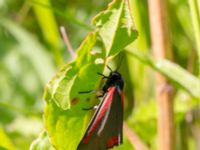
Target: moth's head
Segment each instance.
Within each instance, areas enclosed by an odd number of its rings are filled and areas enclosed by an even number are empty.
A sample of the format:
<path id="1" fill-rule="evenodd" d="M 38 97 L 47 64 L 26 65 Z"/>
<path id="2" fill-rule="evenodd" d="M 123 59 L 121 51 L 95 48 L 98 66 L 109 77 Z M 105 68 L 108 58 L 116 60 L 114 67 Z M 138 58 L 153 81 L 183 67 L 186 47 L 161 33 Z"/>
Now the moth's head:
<path id="1" fill-rule="evenodd" d="M 121 74 L 117 71 L 111 71 L 109 77 L 111 80 L 121 80 L 122 79 Z"/>

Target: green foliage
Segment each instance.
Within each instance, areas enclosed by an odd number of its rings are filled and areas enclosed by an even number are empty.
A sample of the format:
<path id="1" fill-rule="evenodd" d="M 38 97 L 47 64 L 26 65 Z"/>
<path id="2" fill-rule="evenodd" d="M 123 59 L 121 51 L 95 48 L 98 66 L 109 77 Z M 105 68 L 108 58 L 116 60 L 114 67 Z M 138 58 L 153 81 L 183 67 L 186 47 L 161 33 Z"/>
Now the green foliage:
<path id="1" fill-rule="evenodd" d="M 0 150 L 5 150 L 10 149 L 14 150 L 15 149 L 13 143 L 12 143 L 10 138 L 8 136 L 3 129 L 4 128 L 0 128 Z"/>
<path id="2" fill-rule="evenodd" d="M 89 76 L 84 75 L 84 72 L 87 72 L 93 67 L 93 69 L 101 67 L 101 64 L 97 64 L 94 66 L 90 66 L 94 63 L 95 59 L 99 59 L 97 58 L 101 56 L 92 57 L 92 56 L 91 52 L 93 47 L 96 42 L 96 33 L 91 33 L 82 44 L 79 49 L 77 55 L 76 61 L 73 62 L 68 64 L 62 68 L 60 72 L 56 75 L 47 87 L 45 97 L 44 95 L 45 100 L 50 102 L 51 100 L 55 101 L 57 105 L 63 109 L 69 109 L 70 107 L 70 101 L 78 96 L 78 91 L 81 91 L 85 86 L 84 83 Z M 96 84 L 94 84 L 97 79 L 97 77 L 93 79 L 91 78 L 90 84 L 87 85 L 90 86 L 85 88 L 91 89 L 94 89 L 95 85 Z M 76 88 L 73 88 L 76 82 L 80 85 Z M 95 75 L 94 75 L 90 77 L 95 77 Z M 80 86 L 83 85 L 83 87 Z"/>
<path id="3" fill-rule="evenodd" d="M 58 29 L 55 18 L 51 9 L 45 9 L 40 5 L 50 7 L 51 4 L 49 0 L 45 0 L 41 1 L 36 0 L 33 2 L 38 4 L 33 5 L 33 8 L 39 24 L 40 26 L 45 39 L 48 44 L 51 45 L 55 59 L 57 65 L 62 65 L 63 61 L 63 59 L 61 55 L 59 47 L 60 47 L 60 36 L 58 30 Z"/>
<path id="4" fill-rule="evenodd" d="M 77 56 L 75 60 L 62 68 L 60 72 L 55 76 L 47 87 L 44 97 L 47 103 L 45 110 L 45 126 L 47 130 L 51 140 L 54 146 L 58 149 L 70 149 L 72 150 L 76 148 L 84 132 L 87 121 L 86 119 L 91 115 L 83 111 L 82 108 L 90 104 L 86 100 L 86 96 L 81 96 L 78 92 L 82 91 L 86 91 L 96 89 L 98 86 L 99 77 L 97 76 L 97 72 L 103 72 L 104 63 L 103 63 L 106 59 L 105 53 L 107 53 L 107 57 L 115 55 L 121 51 L 124 47 L 135 39 L 137 35 L 135 30 L 131 30 L 133 27 L 133 23 L 127 26 L 126 22 L 130 22 L 130 11 L 128 8 L 128 3 L 125 1 L 115 1 L 106 11 L 107 17 L 101 14 L 95 18 L 95 22 L 101 22 L 101 25 L 98 23 L 95 24 L 98 25 L 98 30 L 89 34 L 83 42 L 77 52 Z M 97 43 L 96 39 L 99 34 L 107 51 L 105 52 L 102 50 L 94 54 L 93 49 Z M 111 37 L 106 40 L 111 41 L 115 41 L 119 43 L 118 33 L 123 34 L 124 38 L 123 39 L 128 42 L 126 43 L 122 41 L 123 44 L 119 45 L 114 42 L 109 43 L 105 42 L 104 36 L 105 38 L 108 32 Z M 110 33 L 109 30 L 112 28 L 108 26 L 114 23 L 116 29 Z M 79 101 L 75 106 L 71 106 L 72 101 Z M 115 24 L 116 19 L 124 24 L 119 23 Z M 102 60 L 102 63 L 98 63 L 97 64 L 98 60 Z M 65 138 L 65 141 L 61 140 Z M 76 134 L 73 132 L 76 131 Z M 109 49 L 106 47 L 110 47 Z"/>
<path id="5" fill-rule="evenodd" d="M 56 149 L 52 147 L 54 146 L 50 146 L 52 145 L 50 144 L 48 136 L 46 132 L 44 131 L 42 131 L 42 132 L 38 138 L 39 139 L 37 139 L 31 144 L 30 149 L 31 150 L 54 150 Z"/>
<path id="6" fill-rule="evenodd" d="M 116 0 L 109 4 L 108 9 L 104 11 L 99 14 L 94 18 L 93 22 L 99 29 L 99 34 L 104 44 L 106 51 L 106 56 L 113 55 L 115 54 L 133 41 L 137 36 L 137 32 L 134 28 L 134 24 L 131 16 L 131 12 L 129 4 L 127 0 L 122 1 L 121 3 L 120 0 Z M 123 38 L 120 37 L 124 36 L 123 37 Z"/>
<path id="7" fill-rule="evenodd" d="M 200 60 L 200 45 L 199 40 L 200 42 L 200 5 L 198 1 L 196 0 L 189 0 L 189 4 L 191 12 L 191 18 L 192 18 L 191 20 L 193 25 L 194 33 L 194 38 L 196 43 L 196 47 L 199 60 Z"/>
<path id="8" fill-rule="evenodd" d="M 4 1 L 0 2 L 0 9 L 1 13 L 0 18 L 0 94 L 0 149 L 18 150 L 31 148 L 29 149 L 34 150 L 75 149 L 81 138 L 90 119 L 93 112 L 82 111 L 82 108 L 86 108 L 99 103 L 95 94 L 80 94 L 77 92 L 91 90 L 100 88 L 101 83 L 101 79 L 96 72 L 107 73 L 104 69 L 105 65 L 111 62 L 112 66 L 117 66 L 118 62 L 113 61 L 121 51 L 124 55 L 124 59 L 119 71 L 122 73 L 125 83 L 125 109 L 126 115 L 125 120 L 132 129 L 151 150 L 157 149 L 157 105 L 154 92 L 155 88 L 155 71 L 163 74 L 175 86 L 176 90 L 174 102 L 174 117 L 176 120 L 177 150 L 183 150 L 183 143 L 188 145 L 188 149 L 195 149 L 198 140 L 194 134 L 199 132 L 198 122 L 199 120 L 198 109 L 200 94 L 200 82 L 198 77 L 199 71 L 199 27 L 200 22 L 199 15 L 200 10 L 199 3 L 195 0 L 184 1 L 180 0 L 172 0 L 168 1 L 169 5 L 168 21 L 171 32 L 174 62 L 166 60 L 156 60 L 150 55 L 151 51 L 148 12 L 148 3 L 145 1 L 131 0 L 113 0 L 109 5 L 106 10 L 102 11 L 106 6 L 109 1 L 85 1 L 81 0 L 71 1 L 66 1 L 62 0 L 54 1 L 47 0 L 43 1 L 36 0 L 32 1 Z M 75 58 L 71 60 L 69 55 L 59 33 L 59 26 L 65 26 L 72 46 L 77 49 Z M 113 149 L 123 149 L 130 150 L 134 148 L 133 147 L 124 133 L 124 144 Z M 189 132 L 185 135 L 183 126 L 192 131 L 195 129 L 194 133 Z M 44 94 L 45 102 L 42 98 L 43 89 L 47 83 Z M 94 17 L 92 22 L 94 26 L 89 25 L 89 21 Z M 188 120 L 188 114 L 195 120 Z M 62 68 L 56 74 L 55 73 L 58 68 Z"/>
<path id="9" fill-rule="evenodd" d="M 175 64 L 174 63 L 167 60 L 156 60 L 152 58 L 152 57 L 141 52 L 139 53 L 136 51 L 132 51 L 128 49 L 127 51 L 132 55 L 141 61 L 149 65 L 162 74 L 163 74 L 170 80 L 183 88 L 187 91 L 195 98 L 200 98 L 200 80 L 196 77 L 191 74 L 187 71 L 180 67 L 179 65 Z"/>
<path id="10" fill-rule="evenodd" d="M 54 66 L 52 65 L 50 59 L 49 61 L 48 55 L 40 44 L 28 33 L 18 26 L 12 22 L 8 20 L 2 18 L 0 24 L 8 31 L 12 34 L 12 36 L 16 39 L 19 44 L 21 52 L 22 55 L 26 55 L 25 57 L 30 61 L 33 66 L 35 70 L 39 75 L 41 81 L 44 85 L 46 83 L 55 70 Z M 43 60 L 43 62 L 37 61 L 39 60 Z M 45 66 L 45 70 L 44 68 Z M 47 66 L 49 67 L 46 67 Z"/>

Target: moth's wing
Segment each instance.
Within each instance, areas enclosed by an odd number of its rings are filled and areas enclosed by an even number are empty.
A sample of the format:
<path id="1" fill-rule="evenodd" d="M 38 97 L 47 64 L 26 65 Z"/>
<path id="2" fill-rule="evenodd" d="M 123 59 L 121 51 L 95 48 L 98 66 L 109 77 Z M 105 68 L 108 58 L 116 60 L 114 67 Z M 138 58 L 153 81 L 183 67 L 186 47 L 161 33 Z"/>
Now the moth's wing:
<path id="1" fill-rule="evenodd" d="M 78 147 L 77 150 L 105 150 L 112 147 L 116 145 L 120 145 L 123 141 L 122 140 L 123 112 L 123 101 L 120 92 L 119 88 L 115 86 L 109 88 L 107 93 L 104 95 L 103 99 L 98 108 L 94 114 L 92 119 L 87 129 L 85 134 Z"/>

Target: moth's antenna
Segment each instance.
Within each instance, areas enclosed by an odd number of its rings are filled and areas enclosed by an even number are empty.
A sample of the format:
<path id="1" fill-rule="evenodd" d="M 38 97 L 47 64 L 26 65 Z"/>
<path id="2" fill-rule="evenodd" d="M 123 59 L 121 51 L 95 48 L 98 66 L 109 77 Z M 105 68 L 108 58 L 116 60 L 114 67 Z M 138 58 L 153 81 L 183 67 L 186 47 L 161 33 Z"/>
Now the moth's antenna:
<path id="1" fill-rule="evenodd" d="M 110 66 L 107 65 L 107 67 L 112 73 L 113 71 Z"/>

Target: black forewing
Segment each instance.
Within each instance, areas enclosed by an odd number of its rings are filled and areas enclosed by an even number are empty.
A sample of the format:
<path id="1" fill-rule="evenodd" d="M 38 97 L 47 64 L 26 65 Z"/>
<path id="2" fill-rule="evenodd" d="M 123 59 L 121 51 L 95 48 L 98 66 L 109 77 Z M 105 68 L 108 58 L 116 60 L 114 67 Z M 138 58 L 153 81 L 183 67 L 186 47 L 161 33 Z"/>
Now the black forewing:
<path id="1" fill-rule="evenodd" d="M 99 112 L 102 108 L 101 108 L 106 99 L 109 93 L 105 93 L 103 99 L 98 108 L 94 114 L 92 119 L 89 125 L 83 138 L 78 146 L 77 150 L 105 150 L 114 146 L 122 144 L 122 139 L 123 113 L 123 105 L 122 98 L 120 93 L 120 89 L 118 86 L 115 86 L 110 88 L 115 88 L 112 94 L 112 100 L 110 104 L 106 110 L 103 116 L 95 127 L 95 128 L 91 134 L 90 139 L 89 137 L 88 143 L 84 143 L 83 141 L 87 138 L 89 133 L 88 133 L 95 122 L 95 120 L 98 116 Z M 113 138 L 113 143 L 112 141 Z"/>

